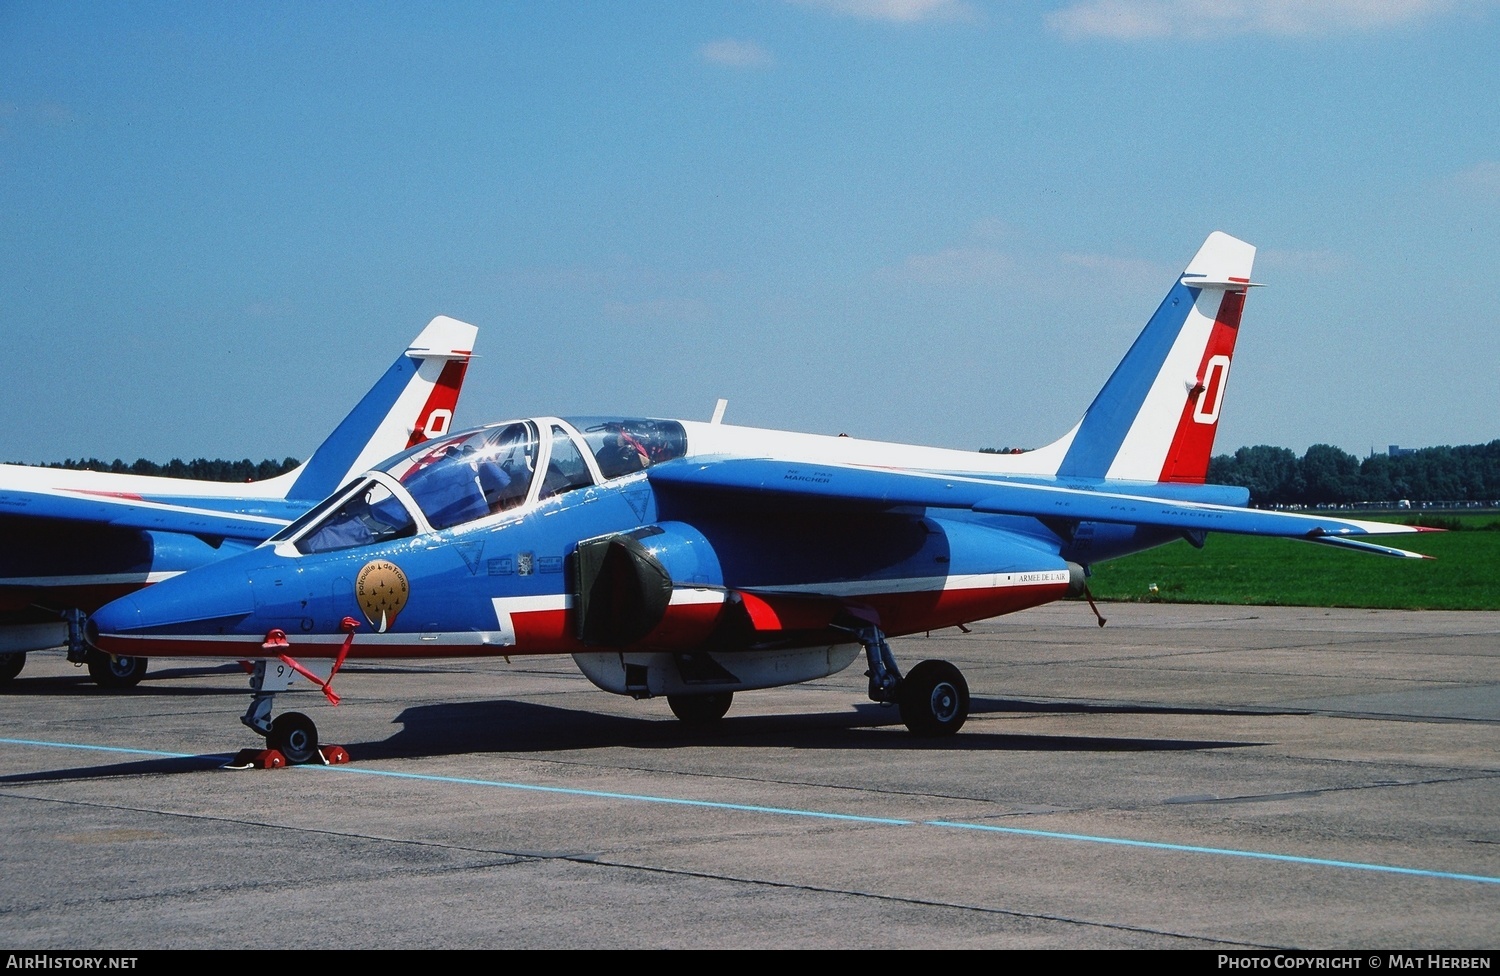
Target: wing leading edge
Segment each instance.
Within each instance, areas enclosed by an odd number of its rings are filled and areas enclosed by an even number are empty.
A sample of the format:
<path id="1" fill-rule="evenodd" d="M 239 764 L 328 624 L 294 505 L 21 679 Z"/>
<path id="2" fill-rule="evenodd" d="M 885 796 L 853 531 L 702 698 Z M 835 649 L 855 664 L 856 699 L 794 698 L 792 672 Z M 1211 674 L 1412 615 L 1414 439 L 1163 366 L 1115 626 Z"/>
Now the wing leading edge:
<path id="1" fill-rule="evenodd" d="M 1048 519 L 1142 525 L 1193 532 L 1213 531 L 1307 541 L 1400 558 L 1431 558 L 1354 537 L 1435 531 L 1414 526 L 1333 517 L 1321 514 L 1258 510 L 1224 502 L 1245 496 L 1243 489 L 1206 485 L 1145 485 L 1102 482 L 1089 488 L 1058 481 L 1026 481 L 981 474 L 887 469 L 755 459 L 727 458 L 670 463 L 652 469 L 648 476 L 654 485 L 682 491 L 730 491 L 793 502 L 843 502 L 881 507 L 922 506 Z"/>

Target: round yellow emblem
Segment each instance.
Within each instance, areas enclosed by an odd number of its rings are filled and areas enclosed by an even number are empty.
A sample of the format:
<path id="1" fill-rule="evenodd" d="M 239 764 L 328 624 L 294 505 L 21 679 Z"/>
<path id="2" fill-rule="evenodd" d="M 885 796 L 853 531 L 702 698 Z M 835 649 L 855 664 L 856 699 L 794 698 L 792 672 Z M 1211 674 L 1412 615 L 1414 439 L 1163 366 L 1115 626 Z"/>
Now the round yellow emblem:
<path id="1" fill-rule="evenodd" d="M 375 560 L 362 567 L 357 577 L 355 587 L 357 600 L 365 616 L 378 633 L 384 633 L 394 622 L 397 616 L 406 604 L 409 594 L 408 581 L 401 569 L 389 561 Z"/>

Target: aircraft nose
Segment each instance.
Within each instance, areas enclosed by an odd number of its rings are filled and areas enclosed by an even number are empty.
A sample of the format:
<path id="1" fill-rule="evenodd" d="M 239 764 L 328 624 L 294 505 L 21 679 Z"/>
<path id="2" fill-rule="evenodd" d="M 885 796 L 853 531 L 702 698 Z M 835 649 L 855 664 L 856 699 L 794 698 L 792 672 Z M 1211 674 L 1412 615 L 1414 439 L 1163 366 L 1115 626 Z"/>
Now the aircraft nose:
<path id="1" fill-rule="evenodd" d="M 91 614 L 86 633 L 89 644 L 106 653 L 127 656 L 189 656 L 213 653 L 226 641 L 243 643 L 246 634 L 264 634 L 266 629 L 258 618 L 250 580 L 263 561 L 259 555 L 250 561 L 234 556 L 217 564 L 202 566 L 117 599 Z"/>
<path id="2" fill-rule="evenodd" d="M 91 645 L 100 646 L 100 639 L 138 629 L 141 625 L 142 614 L 139 605 L 132 596 L 125 596 L 114 601 L 97 610 L 89 616 L 86 626 L 86 639 Z"/>

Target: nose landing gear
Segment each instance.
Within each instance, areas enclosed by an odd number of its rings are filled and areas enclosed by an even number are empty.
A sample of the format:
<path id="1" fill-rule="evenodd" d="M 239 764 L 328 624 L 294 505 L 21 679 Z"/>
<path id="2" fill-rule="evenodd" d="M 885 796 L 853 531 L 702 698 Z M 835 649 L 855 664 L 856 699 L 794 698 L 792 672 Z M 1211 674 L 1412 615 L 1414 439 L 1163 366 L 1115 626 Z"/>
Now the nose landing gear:
<path id="1" fill-rule="evenodd" d="M 342 625 L 347 637 L 325 680 L 288 656 L 284 651 L 291 647 L 283 631 L 271 630 L 262 646 L 263 650 L 278 652 L 275 660 L 258 660 L 252 667 L 250 681 L 252 700 L 240 722 L 266 738 L 266 749 L 242 749 L 229 764 L 229 768 L 279 768 L 284 765 L 313 764 L 329 765 L 347 763 L 350 757 L 342 746 L 320 745 L 316 724 L 306 715 L 299 712 L 286 713 L 272 719 L 271 714 L 275 693 L 286 690 L 300 676 L 317 684 L 331 703 L 337 705 L 340 701 L 329 685 L 349 651 L 358 622 L 346 617 Z"/>

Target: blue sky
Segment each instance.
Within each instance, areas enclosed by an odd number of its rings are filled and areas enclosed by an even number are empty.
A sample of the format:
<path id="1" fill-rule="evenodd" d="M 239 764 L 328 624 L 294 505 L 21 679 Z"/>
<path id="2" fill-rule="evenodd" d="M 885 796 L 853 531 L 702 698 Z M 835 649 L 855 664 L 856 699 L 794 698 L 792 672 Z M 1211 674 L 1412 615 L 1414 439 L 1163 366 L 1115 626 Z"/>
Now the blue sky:
<path id="1" fill-rule="evenodd" d="M 0 0 L 0 327 L 14 364 L 0 399 L 0 460 L 306 456 L 429 318 L 446 313 L 481 327 L 457 422 L 467 425 L 532 414 L 625 413 L 707 419 L 724 396 L 728 422 L 971 448 L 1042 445 L 1073 424 L 1205 236 L 1220 229 L 1258 245 L 1257 267 L 1216 446 L 1333 444 L 1362 457 L 1373 447 L 1481 443 L 1500 437 L 1500 7 L 1488 0 L 1068 0 L 1033 4 L 971 0 L 419 3 L 115 3 Z"/>

